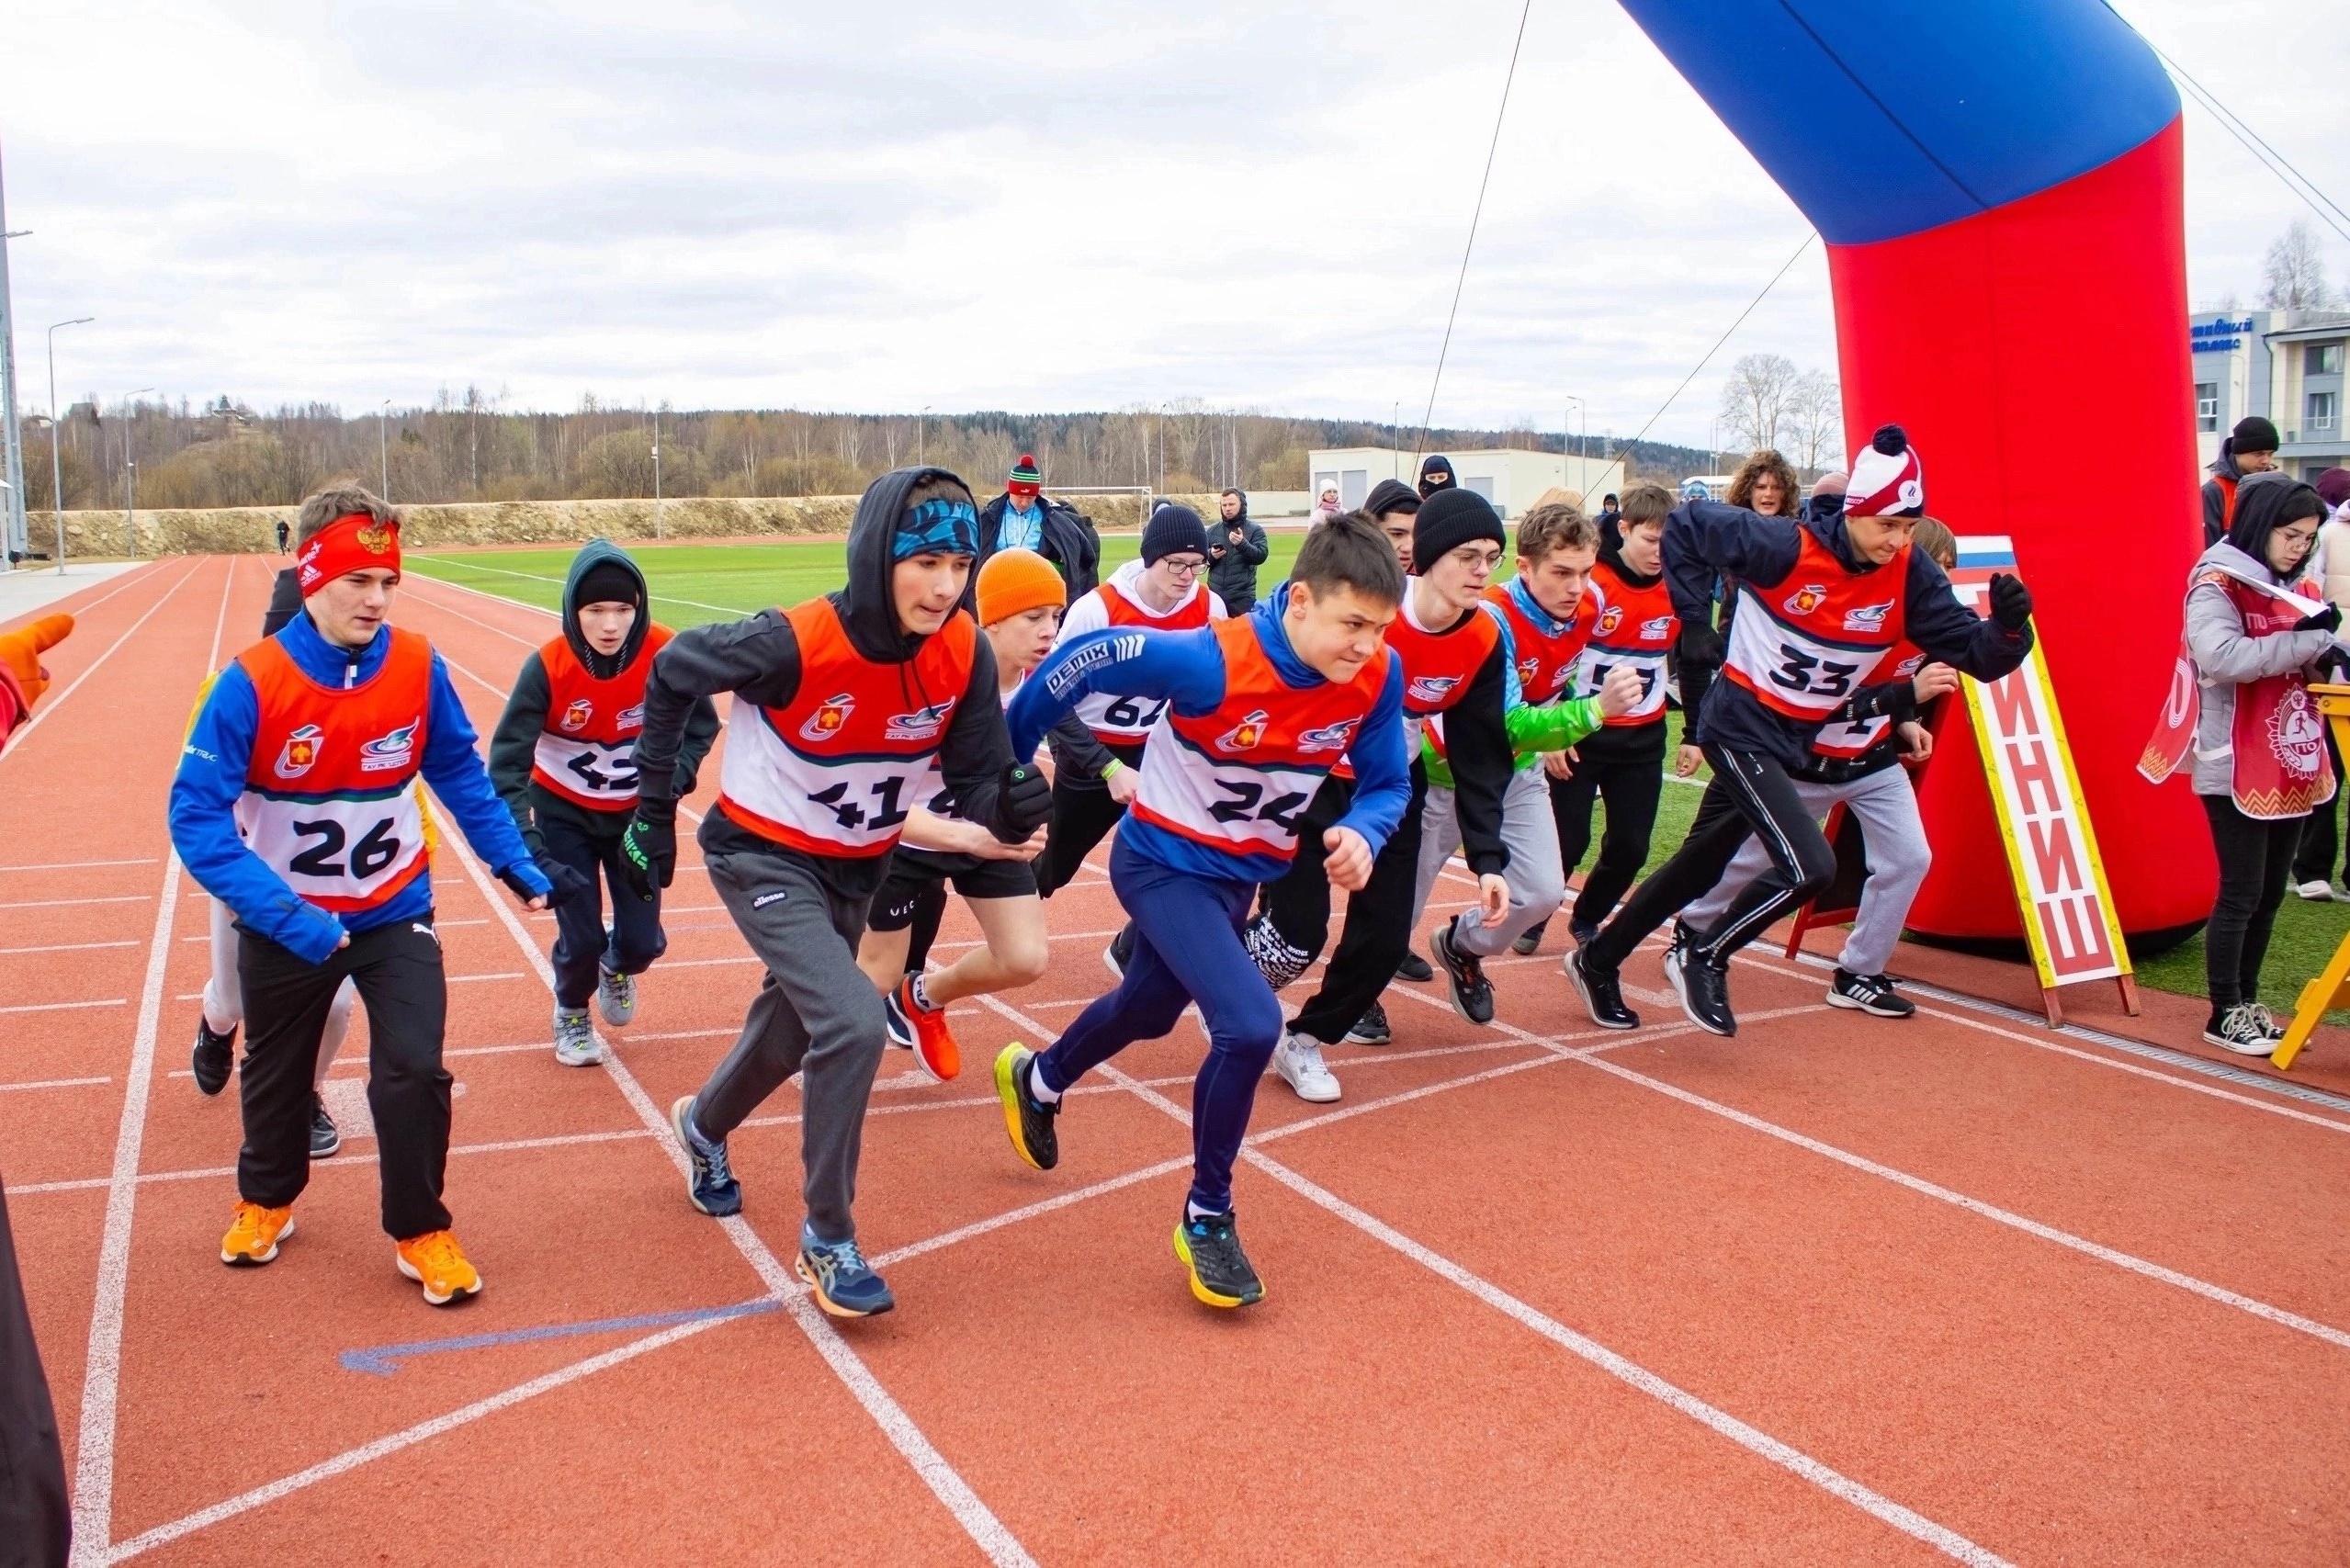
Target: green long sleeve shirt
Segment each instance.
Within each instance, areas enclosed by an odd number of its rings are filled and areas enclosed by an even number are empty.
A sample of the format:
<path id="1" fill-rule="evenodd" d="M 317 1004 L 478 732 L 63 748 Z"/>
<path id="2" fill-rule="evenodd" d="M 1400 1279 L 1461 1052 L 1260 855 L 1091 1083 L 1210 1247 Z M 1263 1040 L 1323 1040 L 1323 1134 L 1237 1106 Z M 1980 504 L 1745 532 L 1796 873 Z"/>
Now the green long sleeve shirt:
<path id="1" fill-rule="evenodd" d="M 1600 728 L 1604 721 L 1596 698 L 1575 698 L 1535 705 L 1520 704 L 1510 707 L 1505 712 L 1505 728 L 1514 753 L 1513 769 L 1519 772 L 1535 764 L 1541 754 L 1566 750 Z M 1424 730 L 1421 741 L 1422 760 L 1430 786 L 1451 788 L 1453 781 L 1448 765 Z"/>

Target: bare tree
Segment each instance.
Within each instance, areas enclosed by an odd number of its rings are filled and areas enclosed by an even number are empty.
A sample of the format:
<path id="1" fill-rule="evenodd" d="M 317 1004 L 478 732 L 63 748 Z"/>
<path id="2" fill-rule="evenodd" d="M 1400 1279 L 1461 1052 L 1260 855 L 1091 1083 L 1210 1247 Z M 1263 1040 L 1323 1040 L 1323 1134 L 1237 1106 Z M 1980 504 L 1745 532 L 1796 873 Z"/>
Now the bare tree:
<path id="1" fill-rule="evenodd" d="M 1840 450 L 1842 429 L 1841 391 L 1834 377 L 1815 367 L 1801 373 L 1788 403 L 1790 443 L 1804 469 L 1817 470 L 1834 462 Z"/>
<path id="2" fill-rule="evenodd" d="M 1775 354 L 1752 354 L 1741 356 L 1733 367 L 1723 387 L 1719 417 L 1723 427 L 1737 443 L 1754 448 L 1777 447 L 1800 377 L 1799 369 L 1790 358 Z"/>
<path id="3" fill-rule="evenodd" d="M 2284 233 L 2271 243 L 2265 255 L 2262 303 L 2265 309 L 2288 310 L 2325 310 L 2333 304 L 2333 294 L 2324 276 L 2324 256 L 2316 228 L 2307 218 L 2297 218 Z"/>

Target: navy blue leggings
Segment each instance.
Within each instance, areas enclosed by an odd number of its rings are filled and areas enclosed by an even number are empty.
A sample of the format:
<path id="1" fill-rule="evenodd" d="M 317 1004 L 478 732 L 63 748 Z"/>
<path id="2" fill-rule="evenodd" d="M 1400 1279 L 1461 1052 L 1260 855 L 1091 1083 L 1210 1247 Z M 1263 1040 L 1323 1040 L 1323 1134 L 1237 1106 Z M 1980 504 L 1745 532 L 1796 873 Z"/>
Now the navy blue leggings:
<path id="1" fill-rule="evenodd" d="M 566 819 L 548 812 L 537 819 L 548 855 L 571 866 L 587 879 L 590 887 L 574 898 L 555 902 L 559 933 L 551 956 L 558 1006 L 583 1009 L 596 990 L 600 968 L 631 976 L 644 973 L 666 950 L 659 901 L 648 903 L 628 890 L 622 869 L 618 836 L 593 838 Z M 612 890 L 612 926 L 606 930 L 601 882 L 608 882 Z"/>
<path id="2" fill-rule="evenodd" d="M 1119 987 L 1090 1005 L 1037 1063 L 1045 1088 L 1062 1090 L 1135 1041 L 1170 1033 L 1186 1004 L 1197 1001 L 1209 1038 L 1209 1051 L 1195 1079 L 1192 1111 L 1195 1175 L 1189 1200 L 1205 1212 L 1230 1210 L 1232 1168 L 1248 1127 L 1256 1088 L 1281 1034 L 1281 1007 L 1239 940 L 1256 890 L 1253 884 L 1182 874 L 1138 856 L 1119 838 L 1109 860 L 1113 891 L 1134 922 L 1135 944 Z"/>

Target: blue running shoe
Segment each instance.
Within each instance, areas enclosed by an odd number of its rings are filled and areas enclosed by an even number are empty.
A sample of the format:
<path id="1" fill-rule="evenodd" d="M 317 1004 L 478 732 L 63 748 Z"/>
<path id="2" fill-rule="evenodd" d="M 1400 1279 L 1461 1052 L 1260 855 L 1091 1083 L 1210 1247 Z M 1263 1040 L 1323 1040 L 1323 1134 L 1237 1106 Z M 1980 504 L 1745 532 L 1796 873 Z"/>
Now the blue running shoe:
<path id="1" fill-rule="evenodd" d="M 670 1123 L 690 1161 L 689 1197 L 695 1208 L 709 1216 L 725 1217 L 740 1213 L 741 1207 L 741 1190 L 731 1173 L 725 1142 L 706 1140 L 692 1123 L 695 1097 L 688 1095 L 676 1100 L 671 1108 Z"/>
<path id="2" fill-rule="evenodd" d="M 797 1271 L 811 1287 L 819 1306 L 830 1316 L 854 1318 L 876 1315 L 894 1309 L 894 1297 L 880 1276 L 869 1267 L 853 1239 L 834 1243 L 822 1242 L 804 1224 L 800 1252 L 796 1261 Z"/>

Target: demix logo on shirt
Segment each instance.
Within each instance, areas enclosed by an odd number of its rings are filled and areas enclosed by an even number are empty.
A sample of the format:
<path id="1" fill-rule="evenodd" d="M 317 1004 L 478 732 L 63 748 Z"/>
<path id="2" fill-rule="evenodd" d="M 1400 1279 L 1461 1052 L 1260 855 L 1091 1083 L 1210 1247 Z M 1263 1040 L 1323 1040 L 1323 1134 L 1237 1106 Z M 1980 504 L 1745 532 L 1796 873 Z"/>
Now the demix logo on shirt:
<path id="1" fill-rule="evenodd" d="M 841 734 L 854 706 L 854 698 L 851 694 L 842 693 L 821 704 L 801 726 L 799 732 L 802 739 L 817 742 L 829 741 Z"/>
<path id="2" fill-rule="evenodd" d="M 273 768 L 279 778 L 289 779 L 300 777 L 310 772 L 318 761 L 324 733 L 318 725 L 305 725 L 289 734 Z"/>
<path id="3" fill-rule="evenodd" d="M 360 747 L 360 765 L 363 772 L 388 771 L 408 767 L 412 755 L 416 732 L 422 723 L 420 718 L 364 744 Z"/>

